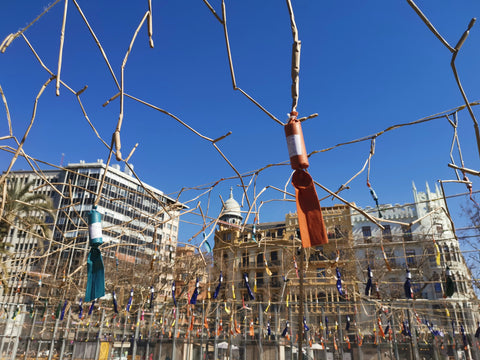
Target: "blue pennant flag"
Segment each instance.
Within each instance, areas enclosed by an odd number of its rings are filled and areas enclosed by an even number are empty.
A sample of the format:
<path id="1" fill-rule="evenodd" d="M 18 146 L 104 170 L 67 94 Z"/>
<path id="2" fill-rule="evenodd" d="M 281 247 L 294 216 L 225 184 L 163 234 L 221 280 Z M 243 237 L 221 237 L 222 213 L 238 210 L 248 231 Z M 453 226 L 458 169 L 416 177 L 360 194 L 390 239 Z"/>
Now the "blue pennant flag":
<path id="1" fill-rule="evenodd" d="M 338 268 L 336 268 L 336 274 L 337 280 L 336 284 L 337 288 L 338 291 L 341 296 L 344 296 L 343 287 L 342 289 L 341 275 Z"/>
<path id="2" fill-rule="evenodd" d="M 223 282 L 223 275 L 221 271 L 219 277 L 219 282 L 215 290 L 213 297 L 213 299 L 216 299 L 218 297 L 220 289 L 221 289 L 221 286 Z"/>
<path id="3" fill-rule="evenodd" d="M 190 304 L 191 304 L 195 305 L 197 301 L 197 297 L 199 292 L 199 279 L 197 278 L 196 280 L 195 287 L 194 291 L 190 300 Z"/>
<path id="4" fill-rule="evenodd" d="M 150 308 L 151 310 L 153 306 L 154 296 L 154 288 L 155 287 L 151 286 L 150 291 L 151 294 L 150 299 Z"/>
<path id="5" fill-rule="evenodd" d="M 411 283 L 411 274 L 408 268 L 407 267 L 406 274 L 406 280 L 404 284 L 404 289 L 406 298 L 408 299 L 412 299 L 413 297 L 413 293 Z"/>
<path id="6" fill-rule="evenodd" d="M 134 291 L 133 292 L 133 287 L 130 292 L 130 296 L 128 302 L 127 301 L 126 311 L 129 312 L 130 312 L 130 309 L 132 304 Z"/>
<path id="7" fill-rule="evenodd" d="M 78 318 L 81 319 L 83 315 L 83 301 L 81 297 L 79 300 L 79 311 Z"/>
<path id="8" fill-rule="evenodd" d="M 60 320 L 63 320 L 64 318 L 65 312 L 68 302 L 66 299 L 65 301 L 61 311 Z"/>
<path id="9" fill-rule="evenodd" d="M 247 273 L 244 273 L 243 275 L 245 284 L 247 289 L 247 290 L 250 300 L 254 300 L 254 296 L 249 284 L 249 281 Z"/>
<path id="10" fill-rule="evenodd" d="M 306 332 L 310 330 L 308 326 L 307 325 L 305 316 L 303 319 L 304 331 Z"/>
<path id="11" fill-rule="evenodd" d="M 172 295 L 174 306 L 177 307 L 177 305 L 175 295 L 176 290 L 175 281 L 173 281 L 172 284 Z"/>
<path id="12" fill-rule="evenodd" d="M 117 299 L 115 291 L 113 291 L 112 294 L 113 305 L 114 313 L 117 314 L 118 314 L 118 308 Z"/>
<path id="13" fill-rule="evenodd" d="M 88 313 L 89 317 L 92 313 L 94 309 L 95 301 L 96 300 L 93 300 L 89 309 Z"/>
<path id="14" fill-rule="evenodd" d="M 369 264 L 367 272 L 368 274 L 368 278 L 365 290 L 365 294 L 366 296 L 370 296 L 371 295 L 372 285 L 372 280 L 373 274 L 371 270 L 370 266 Z"/>

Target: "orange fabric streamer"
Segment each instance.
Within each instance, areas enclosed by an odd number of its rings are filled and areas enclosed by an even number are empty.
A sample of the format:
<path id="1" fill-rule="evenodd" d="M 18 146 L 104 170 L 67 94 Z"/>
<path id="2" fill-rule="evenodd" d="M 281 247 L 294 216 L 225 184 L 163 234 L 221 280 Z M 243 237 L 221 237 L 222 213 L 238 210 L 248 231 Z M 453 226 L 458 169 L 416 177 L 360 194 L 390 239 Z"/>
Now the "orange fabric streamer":
<path id="1" fill-rule="evenodd" d="M 220 320 L 217 332 L 217 336 L 221 336 L 220 335 L 223 330 L 223 325 L 222 320 Z"/>
<path id="2" fill-rule="evenodd" d="M 320 205 L 313 181 L 312 177 L 305 171 L 301 170 L 295 170 L 292 179 L 292 183 L 295 188 L 296 194 L 296 201 L 299 227 L 303 247 L 306 248 L 319 245 L 328 244 L 328 237 L 322 214 Z"/>
<path id="3" fill-rule="evenodd" d="M 381 320 L 379 316 L 378 321 L 379 330 L 379 334 L 384 340 L 385 338 L 385 334 L 383 328 L 381 324 Z"/>
<path id="4" fill-rule="evenodd" d="M 234 321 L 235 332 L 238 334 L 242 333 L 241 332 L 240 326 L 238 324 L 236 318 Z"/>
<path id="5" fill-rule="evenodd" d="M 250 321 L 250 324 L 249 335 L 253 337 L 254 335 L 254 328 L 253 321 Z"/>

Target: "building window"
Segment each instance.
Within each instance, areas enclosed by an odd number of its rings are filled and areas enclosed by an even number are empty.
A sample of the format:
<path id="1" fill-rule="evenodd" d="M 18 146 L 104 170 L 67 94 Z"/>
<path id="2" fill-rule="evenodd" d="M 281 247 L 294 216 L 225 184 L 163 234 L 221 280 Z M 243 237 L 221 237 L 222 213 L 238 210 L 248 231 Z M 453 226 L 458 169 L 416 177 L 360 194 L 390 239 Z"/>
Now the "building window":
<path id="1" fill-rule="evenodd" d="M 383 239 L 387 241 L 392 241 L 392 238 L 391 229 L 390 225 L 382 225 L 384 226 L 384 230 L 382 232 Z"/>
<path id="2" fill-rule="evenodd" d="M 412 241 L 412 235 L 411 228 L 412 227 L 403 225 L 402 227 L 403 237 L 404 241 Z"/>
<path id="3" fill-rule="evenodd" d="M 365 226 L 363 227 L 362 228 L 362 232 L 365 244 L 366 243 L 370 243 L 371 241 L 371 227 L 369 226 Z"/>
<path id="4" fill-rule="evenodd" d="M 257 286 L 262 286 L 264 285 L 263 272 L 257 272 L 256 274 Z"/>
<path id="5" fill-rule="evenodd" d="M 406 250 L 406 254 L 407 266 L 410 267 L 415 268 L 417 264 L 416 263 L 416 255 L 415 250 Z"/>
<path id="6" fill-rule="evenodd" d="M 242 257 L 242 266 L 244 267 L 248 267 L 249 265 L 249 257 L 248 253 L 244 253 Z"/>
<path id="7" fill-rule="evenodd" d="M 263 264 L 263 253 L 259 253 L 257 256 L 257 266 L 262 266 Z"/>
<path id="8" fill-rule="evenodd" d="M 276 251 L 272 251 L 270 257 L 272 264 L 277 265 L 279 265 L 278 258 L 278 252 Z"/>
<path id="9" fill-rule="evenodd" d="M 451 254 L 450 250 L 448 245 L 444 245 L 444 250 L 445 260 L 449 262 L 452 261 Z"/>

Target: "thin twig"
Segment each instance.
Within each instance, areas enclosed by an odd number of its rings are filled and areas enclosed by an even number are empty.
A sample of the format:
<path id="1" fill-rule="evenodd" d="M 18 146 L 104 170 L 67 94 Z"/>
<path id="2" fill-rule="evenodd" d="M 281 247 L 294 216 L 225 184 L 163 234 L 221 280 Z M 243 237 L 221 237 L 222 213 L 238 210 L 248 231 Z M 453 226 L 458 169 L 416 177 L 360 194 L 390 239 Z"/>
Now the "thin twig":
<path id="1" fill-rule="evenodd" d="M 292 54 L 291 75 L 292 79 L 291 93 L 292 97 L 292 112 L 296 111 L 298 103 L 299 91 L 299 82 L 300 60 L 301 42 L 298 38 L 298 32 L 291 3 L 291 0 L 286 0 L 290 18 L 292 34 L 293 37 Z"/>
<path id="2" fill-rule="evenodd" d="M 425 24 L 431 31 L 442 43 L 444 45 L 453 53 L 455 50 L 449 44 L 440 34 L 431 23 L 428 19 L 418 7 L 414 2 L 413 0 L 407 0 L 407 2 L 413 9 Z"/>
<path id="3" fill-rule="evenodd" d="M 90 32 L 104 59 L 117 87 L 118 90 L 120 90 L 120 86 L 112 68 L 108 60 L 107 56 L 96 35 L 95 34 L 83 12 L 78 4 L 76 0 L 72 0 L 80 14 L 87 27 Z M 61 0 L 57 0 L 57 2 L 59 1 Z"/>
<path id="4" fill-rule="evenodd" d="M 21 151 L 35 120 L 36 116 L 36 112 L 38 104 L 39 99 L 48 85 L 53 81 L 54 77 L 50 77 L 42 86 L 35 99 L 33 110 L 29 125 L 26 130 L 22 139 L 12 159 L 11 160 L 7 169 L 0 178 L 0 185 L 8 175 L 16 161 Z"/>
<path id="5" fill-rule="evenodd" d="M 61 30 L 60 41 L 57 72 L 56 79 L 56 96 L 60 96 L 60 75 L 62 66 L 63 50 L 65 34 L 65 29 L 67 17 L 68 1 L 70 0 L 65 0 L 63 17 Z"/>
<path id="6" fill-rule="evenodd" d="M 203 0 L 203 1 L 212 13 L 221 24 L 223 24 L 223 21 L 222 20 L 215 11 L 213 7 L 211 6 L 207 0 Z"/>
<path id="7" fill-rule="evenodd" d="M 13 136 L 13 132 L 12 127 L 11 118 L 7 101 L 6 97 L 0 84 L 0 94 L 5 107 L 6 115 L 8 124 L 9 132 L 9 137 L 11 137 Z"/>
<path id="8" fill-rule="evenodd" d="M 351 203 L 345 200 L 333 192 L 316 181 L 314 181 L 314 183 L 332 196 L 336 198 L 345 204 L 354 209 L 361 214 L 377 225 L 380 229 L 384 230 L 384 227 L 372 216 L 361 209 L 357 207 Z"/>
<path id="9" fill-rule="evenodd" d="M 25 27 L 14 34 L 11 34 L 7 36 L 1 44 L 0 47 L 0 52 L 5 53 L 6 49 L 16 38 L 22 34 L 31 26 L 37 21 L 44 15 L 59 2 L 62 0 L 57 0 L 50 5 L 39 15 L 31 22 Z"/>
<path id="10" fill-rule="evenodd" d="M 148 0 L 149 11 L 147 12 L 149 13 L 148 18 L 148 28 L 149 44 L 150 48 L 154 48 L 153 35 L 153 23 L 152 4 L 152 0 Z"/>

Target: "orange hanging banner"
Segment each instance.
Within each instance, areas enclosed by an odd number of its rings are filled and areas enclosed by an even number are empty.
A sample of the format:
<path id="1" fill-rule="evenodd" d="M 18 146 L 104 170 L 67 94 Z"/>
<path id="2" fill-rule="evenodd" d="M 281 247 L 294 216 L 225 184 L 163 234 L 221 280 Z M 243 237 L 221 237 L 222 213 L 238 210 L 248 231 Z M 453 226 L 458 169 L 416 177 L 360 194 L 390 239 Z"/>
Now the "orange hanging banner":
<path id="1" fill-rule="evenodd" d="M 328 237 L 322 214 L 320 205 L 312 177 L 305 171 L 301 170 L 296 170 L 293 175 L 292 179 L 292 183 L 296 190 L 296 201 L 299 227 L 303 247 L 306 248 L 313 246 L 328 244 Z"/>

